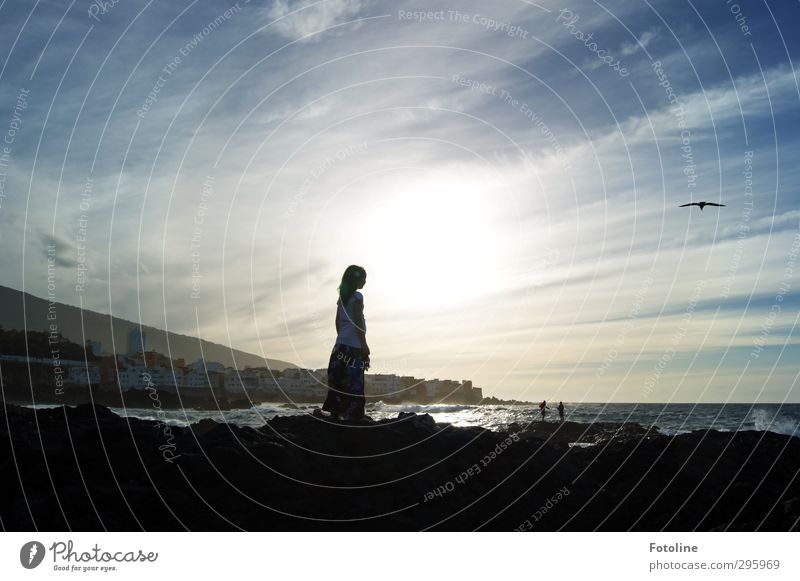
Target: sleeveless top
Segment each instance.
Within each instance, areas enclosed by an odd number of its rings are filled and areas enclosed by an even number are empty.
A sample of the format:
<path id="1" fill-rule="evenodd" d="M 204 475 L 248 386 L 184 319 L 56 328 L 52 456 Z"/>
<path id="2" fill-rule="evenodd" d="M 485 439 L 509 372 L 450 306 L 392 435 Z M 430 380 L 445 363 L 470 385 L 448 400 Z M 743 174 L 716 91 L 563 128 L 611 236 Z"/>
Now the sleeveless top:
<path id="1" fill-rule="evenodd" d="M 347 305 L 337 304 L 337 318 L 339 327 L 339 331 L 336 340 L 336 344 L 342 344 L 358 348 L 362 347 L 358 333 L 359 327 L 366 332 L 366 323 L 363 317 L 360 322 L 355 319 L 355 307 L 356 301 L 363 301 L 363 296 L 360 292 L 356 291 L 352 297 L 347 301 Z"/>

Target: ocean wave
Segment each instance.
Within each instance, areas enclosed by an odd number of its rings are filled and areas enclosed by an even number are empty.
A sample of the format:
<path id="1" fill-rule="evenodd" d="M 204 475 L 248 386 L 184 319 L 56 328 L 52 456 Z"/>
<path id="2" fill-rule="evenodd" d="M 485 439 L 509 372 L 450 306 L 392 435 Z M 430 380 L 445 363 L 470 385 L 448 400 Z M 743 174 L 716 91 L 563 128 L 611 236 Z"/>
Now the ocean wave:
<path id="1" fill-rule="evenodd" d="M 688 433 L 691 433 L 691 430 L 685 429 L 673 429 L 661 428 L 657 428 L 657 432 L 662 435 L 669 436 L 675 436 Z"/>
<path id="2" fill-rule="evenodd" d="M 124 418 L 131 418 L 149 421 L 161 422 L 163 424 L 175 427 L 186 427 L 198 420 L 190 418 L 190 421 L 180 419 L 166 416 L 160 416 L 152 412 L 139 410 L 134 408 L 112 408 L 110 410 L 116 414 Z"/>
<path id="3" fill-rule="evenodd" d="M 395 413 L 403 412 L 410 413 L 428 413 L 432 414 L 439 413 L 453 413 L 463 411 L 470 411 L 478 408 L 481 406 L 450 404 L 432 404 L 428 405 L 416 404 L 387 404 L 381 401 L 371 405 L 367 408 L 380 412 Z"/>
<path id="4" fill-rule="evenodd" d="M 292 404 L 274 404 L 262 403 L 250 409 L 260 414 L 275 415 L 299 414 L 308 413 L 308 409 L 312 409 L 318 406 L 296 406 Z"/>
<path id="5" fill-rule="evenodd" d="M 759 431 L 767 431 L 790 436 L 800 437 L 800 422 L 791 418 L 781 417 L 771 414 L 766 410 L 760 409 L 752 410 L 752 416 L 755 429 Z"/>

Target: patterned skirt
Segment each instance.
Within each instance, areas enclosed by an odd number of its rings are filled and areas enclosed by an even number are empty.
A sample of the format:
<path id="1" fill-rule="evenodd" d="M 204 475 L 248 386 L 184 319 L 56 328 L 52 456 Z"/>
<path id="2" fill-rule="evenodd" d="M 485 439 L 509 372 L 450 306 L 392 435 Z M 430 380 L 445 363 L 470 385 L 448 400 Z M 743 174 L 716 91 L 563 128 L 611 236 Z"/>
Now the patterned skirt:
<path id="1" fill-rule="evenodd" d="M 332 350 L 327 371 L 327 377 L 329 390 L 322 409 L 329 412 L 335 417 L 340 417 L 346 419 L 360 419 L 364 417 L 365 398 L 364 393 L 364 371 L 369 368 L 369 358 L 364 354 L 362 349 L 342 344 L 336 344 Z"/>

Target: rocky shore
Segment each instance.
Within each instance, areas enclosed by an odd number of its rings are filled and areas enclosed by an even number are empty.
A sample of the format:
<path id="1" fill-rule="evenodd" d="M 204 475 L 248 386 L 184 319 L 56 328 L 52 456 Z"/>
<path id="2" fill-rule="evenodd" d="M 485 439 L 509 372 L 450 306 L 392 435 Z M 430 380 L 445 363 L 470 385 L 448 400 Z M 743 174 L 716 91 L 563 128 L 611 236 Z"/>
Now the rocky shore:
<path id="1" fill-rule="evenodd" d="M 257 429 L 237 427 L 206 420 L 183 429 L 158 422 L 121 418 L 106 408 L 92 405 L 39 410 L 4 405 L 0 417 L 0 462 L 5 492 L 0 498 L 0 517 L 4 530 L 511 530 L 639 531 L 740 530 L 797 530 L 800 516 L 800 439 L 771 433 L 701 431 L 669 437 L 635 424 L 538 423 L 510 426 L 506 433 L 436 424 L 429 415 L 400 414 L 397 419 L 346 425 L 310 416 L 277 417 Z"/>

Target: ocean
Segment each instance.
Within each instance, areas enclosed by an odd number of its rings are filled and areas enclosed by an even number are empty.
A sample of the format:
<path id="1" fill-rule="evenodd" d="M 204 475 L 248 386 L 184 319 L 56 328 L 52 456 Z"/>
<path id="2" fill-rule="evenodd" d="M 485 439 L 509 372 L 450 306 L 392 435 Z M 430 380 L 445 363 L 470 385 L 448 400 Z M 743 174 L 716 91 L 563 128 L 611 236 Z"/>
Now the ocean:
<path id="1" fill-rule="evenodd" d="M 800 404 L 683 404 L 573 403 L 565 402 L 566 420 L 583 423 L 604 422 L 634 422 L 646 426 L 656 426 L 662 434 L 673 435 L 709 428 L 721 431 L 753 430 L 800 436 Z M 375 420 L 397 417 L 400 412 L 428 413 L 438 422 L 461 426 L 479 426 L 493 430 L 502 430 L 514 422 L 522 424 L 540 420 L 538 405 L 447 405 L 388 404 L 380 403 L 367 405 L 367 414 Z M 296 406 L 285 404 L 261 404 L 250 409 L 218 411 L 179 410 L 157 410 L 142 408 L 110 408 L 118 415 L 144 419 L 161 420 L 170 425 L 185 426 L 205 418 L 240 426 L 259 427 L 267 420 L 279 415 L 297 415 L 311 413 L 318 405 Z M 549 403 L 550 409 L 544 421 L 556 422 L 558 418 L 554 403 Z"/>

